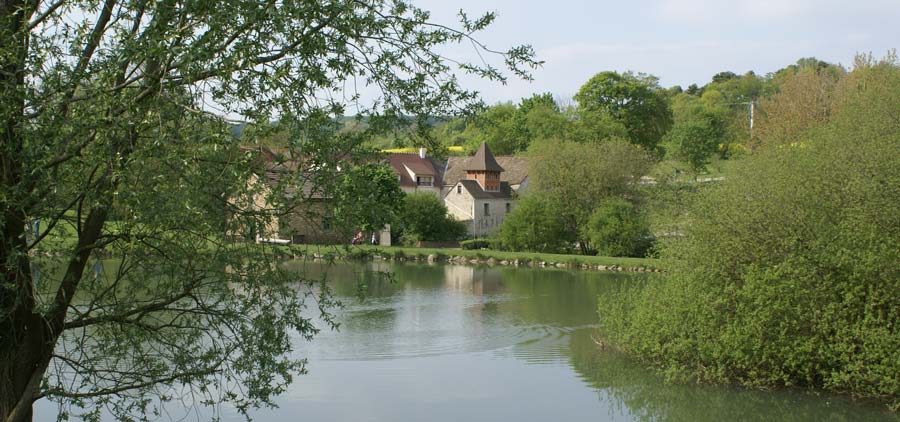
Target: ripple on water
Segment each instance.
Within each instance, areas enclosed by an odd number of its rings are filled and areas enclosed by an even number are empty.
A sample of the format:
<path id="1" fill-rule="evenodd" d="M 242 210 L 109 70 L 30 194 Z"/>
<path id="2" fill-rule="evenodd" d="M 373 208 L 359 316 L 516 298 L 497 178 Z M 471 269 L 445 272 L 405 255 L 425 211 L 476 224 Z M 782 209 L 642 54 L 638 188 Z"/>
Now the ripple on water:
<path id="1" fill-rule="evenodd" d="M 414 306 L 407 306 L 403 303 L 384 301 L 371 301 L 347 307 L 341 317 L 341 328 L 339 332 L 327 333 L 317 338 L 317 345 L 309 350 L 311 359 L 330 361 L 355 361 L 405 359 L 464 353 L 495 352 L 499 358 L 512 356 L 534 363 L 558 362 L 564 359 L 570 331 L 582 327 L 560 327 L 551 325 L 528 323 L 504 313 L 496 312 L 496 307 L 515 302 L 517 298 L 511 295 L 497 295 L 480 297 L 446 296 L 440 297 L 429 297 L 416 301 Z"/>

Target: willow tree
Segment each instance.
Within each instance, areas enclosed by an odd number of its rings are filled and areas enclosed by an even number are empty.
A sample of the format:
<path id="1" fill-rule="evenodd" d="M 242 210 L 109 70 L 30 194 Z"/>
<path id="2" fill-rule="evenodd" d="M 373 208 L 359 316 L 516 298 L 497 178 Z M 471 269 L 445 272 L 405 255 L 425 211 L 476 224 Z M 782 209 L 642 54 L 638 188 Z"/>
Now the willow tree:
<path id="1" fill-rule="evenodd" d="M 267 227 L 280 211 L 306 198 L 296 184 L 327 182 L 336 160 L 348 158 L 354 143 L 341 141 L 328 126 L 334 115 L 347 112 L 370 116 L 373 130 L 400 124 L 410 116 L 444 115 L 477 102 L 476 94 L 461 88 L 455 76 L 466 73 L 501 81 L 510 73 L 526 78 L 535 63 L 528 45 L 495 52 L 471 38 L 495 19 L 492 13 L 472 20 L 461 14 L 458 28 L 432 23 L 428 13 L 400 0 L 267 1 L 143 0 L 3 0 L 0 4 L 0 195 L 0 284 L 0 420 L 31 420 L 33 403 L 43 398 L 59 402 L 63 419 L 73 404 L 98 419 L 101 406 L 119 418 L 144 418 L 176 394 L 191 393 L 198 403 L 230 402 L 242 412 L 267 404 L 303 369 L 303 362 L 290 358 L 292 331 L 307 338 L 321 328 L 301 312 L 315 295 L 314 308 L 328 309 L 327 289 L 300 283 L 273 263 L 274 251 L 255 245 L 231 243 L 231 235 L 248 226 Z M 292 159 L 291 173 L 280 186 L 263 192 L 247 182 L 262 160 L 239 149 L 226 120 L 235 118 L 262 123 L 276 118 L 296 123 L 303 136 L 294 137 L 284 154 Z M 462 42 L 489 53 L 476 63 L 442 57 L 443 46 Z M 267 206 L 248 207 L 254 195 L 265 193 Z"/>

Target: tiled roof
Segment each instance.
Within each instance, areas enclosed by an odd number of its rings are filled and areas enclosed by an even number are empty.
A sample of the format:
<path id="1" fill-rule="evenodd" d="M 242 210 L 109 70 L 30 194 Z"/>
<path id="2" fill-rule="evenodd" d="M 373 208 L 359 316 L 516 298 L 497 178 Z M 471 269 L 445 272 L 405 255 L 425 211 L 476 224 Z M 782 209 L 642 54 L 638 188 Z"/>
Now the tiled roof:
<path id="1" fill-rule="evenodd" d="M 441 186 L 441 176 L 437 169 L 440 168 L 430 157 L 422 158 L 417 154 L 401 153 L 388 154 L 388 161 L 390 165 L 400 177 L 400 186 L 413 187 L 417 186 L 416 181 L 411 178 L 404 166 L 407 167 L 416 174 L 434 177 L 434 186 Z"/>
<path id="2" fill-rule="evenodd" d="M 270 188 L 275 189 L 279 188 L 284 189 L 284 194 L 289 198 L 294 198 L 300 186 L 302 193 L 302 198 L 311 199 L 327 199 L 321 186 L 317 186 L 317 184 L 309 173 L 294 174 L 292 171 L 282 168 L 274 167 L 266 171 L 263 180 Z"/>
<path id="3" fill-rule="evenodd" d="M 515 156 L 496 156 L 495 159 L 504 169 L 500 174 L 500 180 L 508 182 L 511 185 L 519 185 L 527 178 L 528 172 L 528 164 L 526 158 Z M 450 186 L 454 185 L 459 181 L 466 178 L 466 169 L 467 161 L 473 157 L 449 157 L 446 171 L 443 176 L 444 186 Z"/>
<path id="4" fill-rule="evenodd" d="M 460 180 L 459 183 L 476 199 L 512 199 L 512 192 L 508 182 L 501 182 L 499 191 L 485 191 L 477 181 L 473 180 Z"/>
<path id="5" fill-rule="evenodd" d="M 498 164 L 486 143 L 483 142 L 476 153 L 466 162 L 465 170 L 470 171 L 490 171 L 503 172 L 505 169 Z"/>

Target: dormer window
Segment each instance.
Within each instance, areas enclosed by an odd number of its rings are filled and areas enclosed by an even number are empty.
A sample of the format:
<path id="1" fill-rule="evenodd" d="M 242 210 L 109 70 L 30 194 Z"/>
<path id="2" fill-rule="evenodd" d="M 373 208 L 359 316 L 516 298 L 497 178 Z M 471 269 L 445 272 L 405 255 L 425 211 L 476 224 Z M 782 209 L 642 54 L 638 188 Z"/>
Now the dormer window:
<path id="1" fill-rule="evenodd" d="M 417 186 L 433 186 L 434 181 L 432 176 L 416 176 L 416 182 Z"/>

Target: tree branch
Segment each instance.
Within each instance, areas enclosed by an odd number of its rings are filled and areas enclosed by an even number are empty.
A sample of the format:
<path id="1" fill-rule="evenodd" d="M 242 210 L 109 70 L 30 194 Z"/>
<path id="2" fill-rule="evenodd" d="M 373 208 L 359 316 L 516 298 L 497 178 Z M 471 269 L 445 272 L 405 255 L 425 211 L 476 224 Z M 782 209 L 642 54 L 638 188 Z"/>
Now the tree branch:
<path id="1" fill-rule="evenodd" d="M 48 9 L 43 12 L 33 19 L 29 24 L 26 31 L 32 31 L 51 15 L 60 7 L 66 3 L 66 0 L 58 0 L 58 1 L 49 6 Z"/>

